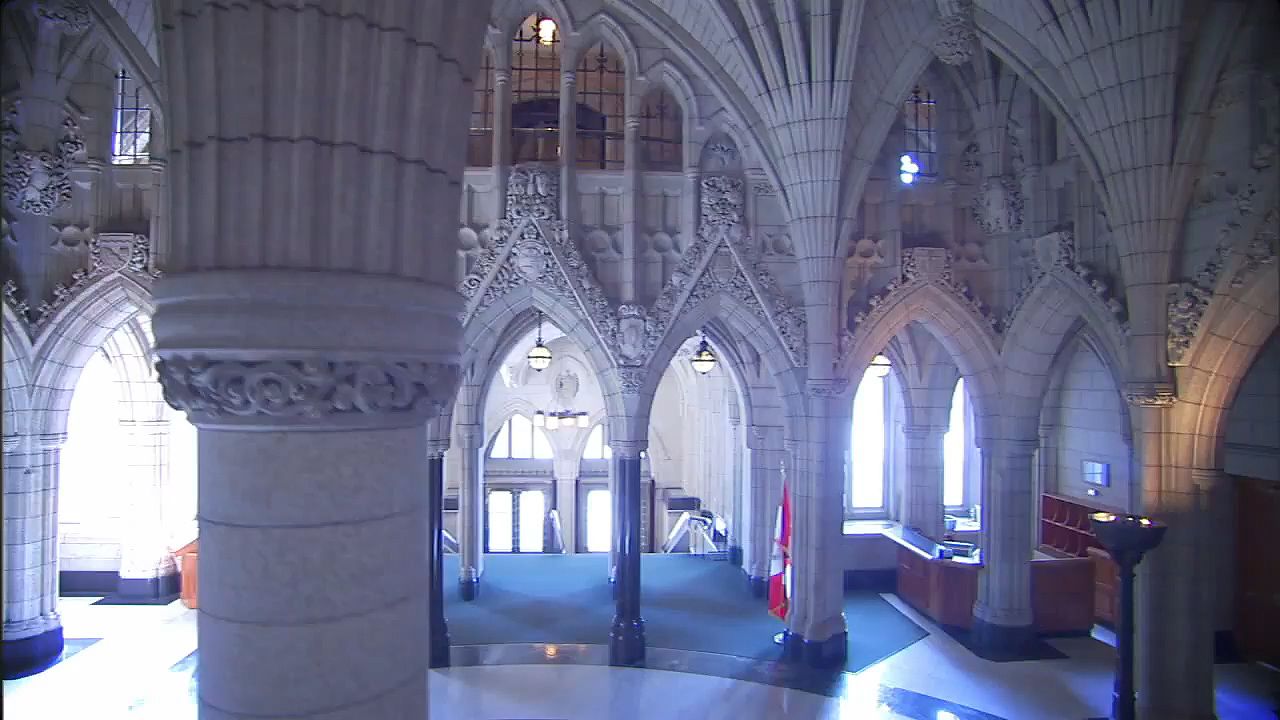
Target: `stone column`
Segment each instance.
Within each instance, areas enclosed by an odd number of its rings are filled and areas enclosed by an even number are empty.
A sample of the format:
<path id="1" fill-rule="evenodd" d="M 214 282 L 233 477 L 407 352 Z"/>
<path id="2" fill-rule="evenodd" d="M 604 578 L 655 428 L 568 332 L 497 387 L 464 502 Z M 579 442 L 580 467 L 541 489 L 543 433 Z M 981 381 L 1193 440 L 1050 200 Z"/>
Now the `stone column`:
<path id="1" fill-rule="evenodd" d="M 744 444 L 740 439 L 742 432 L 742 422 L 735 405 L 731 407 L 731 411 L 729 419 L 730 431 L 728 446 L 729 458 L 728 463 L 730 496 L 729 500 L 730 516 L 728 520 L 728 559 L 731 564 L 742 568 L 743 562 L 743 546 L 746 530 L 743 526 L 746 516 L 744 511 L 745 493 L 743 474 L 743 450 Z"/>
<path id="2" fill-rule="evenodd" d="M 1034 540 L 1030 516 L 1034 511 L 1032 463 L 1038 440 L 984 440 L 982 444 L 983 479 L 982 490 L 981 546 L 983 569 L 979 576 L 978 596 L 973 609 L 974 617 L 973 632 L 975 644 L 992 653 L 1020 652 L 1033 638 L 1030 578 L 1030 565 Z"/>
<path id="3" fill-rule="evenodd" d="M 122 598 L 153 599 L 167 598 L 176 599 L 180 591 L 176 565 L 170 551 L 164 525 L 163 498 L 163 484 L 167 469 L 169 420 L 120 421 L 129 439 L 128 454 L 127 506 L 124 516 L 117 595 Z"/>
<path id="4" fill-rule="evenodd" d="M 430 667 L 435 668 L 450 666 L 450 642 L 447 623 L 444 612 L 443 585 L 444 556 L 443 533 L 444 459 L 448 446 L 447 429 L 443 429 L 445 437 L 441 438 L 438 429 L 428 441 L 427 454 L 427 500 L 426 525 L 429 578 L 429 591 L 428 606 L 430 610 L 429 634 L 430 648 Z"/>
<path id="5" fill-rule="evenodd" d="M 1213 512 L 1208 500 L 1222 476 L 1220 469 L 1179 467 L 1176 457 L 1185 452 L 1189 454 L 1187 435 L 1171 432 L 1172 397 L 1166 405 L 1137 405 L 1132 408 L 1142 432 L 1135 438 L 1143 493 L 1143 513 L 1169 525 L 1161 545 L 1147 555 L 1138 567 L 1136 628 L 1137 632 L 1137 701 L 1139 717 L 1148 720 L 1210 720 L 1215 717 L 1213 666 L 1214 656 L 1214 610 L 1212 595 L 1217 576 L 1210 563 L 1219 561 L 1214 544 L 1216 535 L 1232 532 L 1230 526 L 1212 526 Z M 1143 402 L 1160 402 L 1148 396 Z"/>
<path id="6" fill-rule="evenodd" d="M 578 458 L 564 458 L 562 462 L 558 458 L 553 468 L 556 501 L 554 506 L 558 513 L 561 524 L 562 539 L 566 553 L 577 553 L 576 529 L 577 484 L 580 464 Z"/>
<path id="7" fill-rule="evenodd" d="M 506 188 L 512 164 L 511 129 L 511 109 L 512 93 L 510 84 L 511 76 L 509 64 L 509 52 L 495 53 L 495 59 L 504 64 L 500 67 L 494 67 L 494 101 L 492 158 L 495 186 L 496 218 L 505 217 Z"/>
<path id="8" fill-rule="evenodd" d="M 906 480 L 903 486 L 902 524 L 906 527 L 912 527 L 934 540 L 939 540 L 944 533 L 943 472 L 943 439 L 946 427 L 919 425 L 903 426 L 906 449 Z"/>
<path id="9" fill-rule="evenodd" d="M 576 75 L 573 67 L 562 67 L 559 118 L 561 185 L 561 217 L 570 222 L 577 221 L 578 191 L 576 180 L 577 168 L 576 164 L 577 142 L 575 131 L 577 123 L 576 84 Z"/>
<path id="10" fill-rule="evenodd" d="M 749 472 L 750 476 L 745 519 L 747 526 L 744 536 L 744 569 L 749 589 L 753 596 L 760 598 L 766 597 L 777 510 L 779 506 L 781 484 L 778 477 L 780 453 L 771 447 L 780 442 L 778 428 L 751 426 L 746 435 L 750 459 Z"/>
<path id="11" fill-rule="evenodd" d="M 157 4 L 168 92 L 170 237 L 165 274 L 155 285 L 154 333 L 165 399 L 198 426 L 200 446 L 200 715 L 205 718 L 426 718 L 430 619 L 427 545 L 427 423 L 453 402 L 459 379 L 462 299 L 456 292 L 456 231 L 469 104 L 447 100 L 467 97 L 478 66 L 487 1 L 393 0 L 332 8 L 195 1 Z"/>
<path id="12" fill-rule="evenodd" d="M 3 487 L 5 496 L 3 664 L 4 679 L 20 677 L 42 670 L 58 658 L 63 649 L 63 631 L 57 609 L 57 576 L 58 566 L 56 500 L 59 449 L 66 435 L 41 438 L 17 435 L 4 435 Z"/>
<path id="13" fill-rule="evenodd" d="M 641 270 L 639 266 L 639 246 L 641 233 L 642 193 L 642 182 L 640 148 L 640 119 L 629 115 L 624 122 L 624 164 L 622 198 L 622 219 L 623 275 L 619 290 L 622 303 L 637 303 Z"/>
<path id="14" fill-rule="evenodd" d="M 484 439 L 482 429 L 476 425 L 458 426 L 459 450 L 461 456 L 459 486 L 459 510 L 458 521 L 460 553 L 459 590 L 463 600 L 472 601 L 478 596 L 483 568 L 484 540 Z"/>
<path id="15" fill-rule="evenodd" d="M 610 664 L 618 666 L 643 666 L 645 654 L 645 640 L 644 623 L 640 613 L 641 548 L 641 444 L 634 442 L 611 441 L 616 480 L 615 487 L 618 526 L 614 528 L 617 550 L 617 562 L 615 596 L 616 609 L 609 637 L 609 650 Z"/>
<path id="16" fill-rule="evenodd" d="M 843 612 L 843 570 L 839 545 L 842 539 L 844 458 L 850 430 L 852 403 L 846 394 L 847 384 L 837 380 L 810 380 L 805 439 L 793 442 L 789 454 L 796 462 L 784 466 L 784 483 L 791 494 L 792 512 L 792 595 L 785 652 L 792 658 L 814 667 L 832 667 L 842 665 L 847 655 L 847 629 Z"/>

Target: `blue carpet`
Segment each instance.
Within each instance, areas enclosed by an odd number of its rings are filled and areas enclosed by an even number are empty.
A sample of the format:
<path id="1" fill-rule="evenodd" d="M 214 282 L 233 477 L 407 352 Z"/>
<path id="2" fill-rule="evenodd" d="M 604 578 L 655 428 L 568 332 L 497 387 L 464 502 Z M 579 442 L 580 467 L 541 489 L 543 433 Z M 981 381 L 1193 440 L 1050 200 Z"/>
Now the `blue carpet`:
<path id="1" fill-rule="evenodd" d="M 475 645 L 511 643 L 606 644 L 614 607 L 605 555 L 488 555 L 478 600 L 464 603 L 456 592 L 457 556 L 446 556 L 446 611 L 452 645 Z M 765 601 L 750 596 L 740 567 L 685 555 L 643 555 L 641 604 L 649 646 L 771 660 L 780 656 L 772 637 L 784 626 L 768 614 Z M 857 671 L 906 647 L 929 634 L 873 592 L 858 591 L 845 594 L 845 611 L 849 629 L 847 670 Z"/>

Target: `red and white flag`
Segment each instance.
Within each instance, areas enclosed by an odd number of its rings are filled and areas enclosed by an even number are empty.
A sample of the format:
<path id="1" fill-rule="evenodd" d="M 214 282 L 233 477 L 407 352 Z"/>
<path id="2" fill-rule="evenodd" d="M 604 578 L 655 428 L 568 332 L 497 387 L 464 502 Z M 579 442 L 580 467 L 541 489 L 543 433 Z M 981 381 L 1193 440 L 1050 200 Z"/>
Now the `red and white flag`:
<path id="1" fill-rule="evenodd" d="M 790 543 L 791 539 L 791 515 L 788 489 L 784 482 L 781 505 L 778 510 L 775 526 L 776 530 L 775 542 L 771 558 L 768 601 L 770 614 L 785 622 L 789 609 L 791 578 Z"/>

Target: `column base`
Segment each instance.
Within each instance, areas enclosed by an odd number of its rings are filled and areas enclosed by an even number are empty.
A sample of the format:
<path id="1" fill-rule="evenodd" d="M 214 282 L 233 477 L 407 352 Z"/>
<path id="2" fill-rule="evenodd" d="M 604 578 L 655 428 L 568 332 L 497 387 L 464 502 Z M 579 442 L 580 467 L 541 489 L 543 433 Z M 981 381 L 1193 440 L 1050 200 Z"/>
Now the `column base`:
<path id="1" fill-rule="evenodd" d="M 739 546 L 730 546 L 727 551 L 727 558 L 729 563 L 734 566 L 741 567 L 744 556 L 743 549 Z"/>
<path id="2" fill-rule="evenodd" d="M 480 582 L 479 578 L 473 579 L 459 580 L 459 594 L 462 600 L 467 601 L 473 601 L 479 596 Z"/>
<path id="3" fill-rule="evenodd" d="M 429 663 L 429 668 L 442 668 L 451 666 L 450 649 L 451 644 L 446 622 L 442 619 L 433 620 L 430 636 Z"/>
<path id="4" fill-rule="evenodd" d="M 974 616 L 968 637 L 970 650 L 984 659 L 999 661 L 1019 659 L 1042 659 L 1041 644 L 1032 626 L 1028 625 L 1012 626 L 993 624 Z"/>
<path id="5" fill-rule="evenodd" d="M 133 578 L 119 577 L 116 586 L 116 591 L 102 600 L 102 604 L 123 605 L 133 604 L 146 605 L 167 604 L 179 598 L 181 586 L 179 574 L 175 573 L 149 578 Z"/>
<path id="6" fill-rule="evenodd" d="M 847 651 L 848 631 L 843 631 L 821 641 L 808 640 L 795 632 L 785 631 L 783 639 L 783 659 L 815 669 L 834 669 L 843 667 L 847 660 Z"/>
<path id="7" fill-rule="evenodd" d="M 748 589 L 752 597 L 759 598 L 766 598 L 768 593 L 768 578 L 746 575 L 746 580 Z"/>
<path id="8" fill-rule="evenodd" d="M 639 667 L 644 665 L 645 657 L 645 642 L 644 621 L 640 618 L 633 620 L 622 620 L 615 617 L 609 636 L 609 664 L 613 666 L 622 666 Z"/>
<path id="9" fill-rule="evenodd" d="M 3 679 L 8 680 L 20 678 L 36 674 L 55 664 L 59 659 L 64 647 L 63 628 L 60 626 L 36 635 L 14 640 L 4 640 L 2 656 Z"/>

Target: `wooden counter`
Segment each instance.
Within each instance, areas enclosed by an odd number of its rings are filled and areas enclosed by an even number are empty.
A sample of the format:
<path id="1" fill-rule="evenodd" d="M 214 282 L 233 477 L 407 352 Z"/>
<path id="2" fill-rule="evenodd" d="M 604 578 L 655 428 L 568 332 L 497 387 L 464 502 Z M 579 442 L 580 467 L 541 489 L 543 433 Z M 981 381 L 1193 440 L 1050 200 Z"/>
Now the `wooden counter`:
<path id="1" fill-rule="evenodd" d="M 920 545 L 932 543 L 926 538 L 914 538 L 895 527 L 884 531 L 884 535 L 898 543 L 897 595 L 936 623 L 967 629 L 972 625 L 972 609 L 977 597 L 981 560 L 974 558 L 941 559 Z M 1055 558 L 1035 551 L 1031 566 L 1031 581 L 1033 624 L 1036 632 L 1048 634 L 1088 633 L 1093 625 L 1094 563 L 1090 558 Z"/>
<path id="2" fill-rule="evenodd" d="M 189 608 L 197 608 L 198 570 L 198 540 L 194 540 L 174 553 L 178 560 L 181 580 L 180 599 Z"/>

